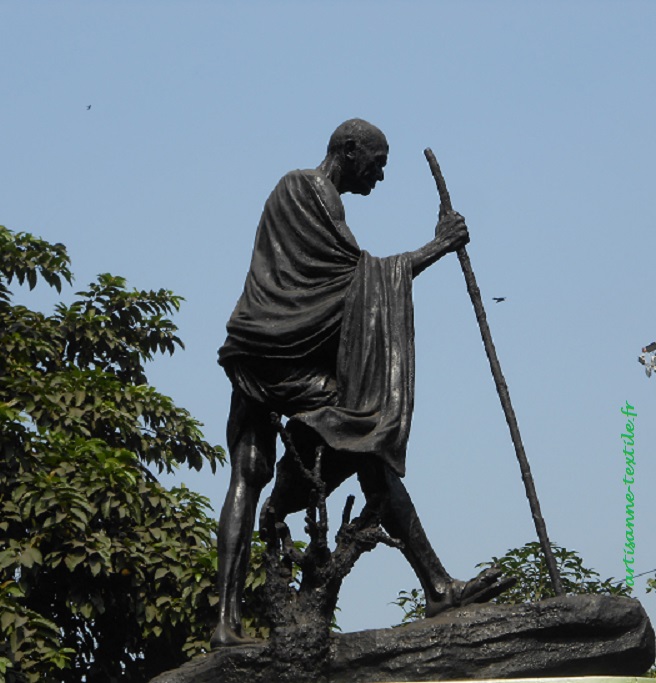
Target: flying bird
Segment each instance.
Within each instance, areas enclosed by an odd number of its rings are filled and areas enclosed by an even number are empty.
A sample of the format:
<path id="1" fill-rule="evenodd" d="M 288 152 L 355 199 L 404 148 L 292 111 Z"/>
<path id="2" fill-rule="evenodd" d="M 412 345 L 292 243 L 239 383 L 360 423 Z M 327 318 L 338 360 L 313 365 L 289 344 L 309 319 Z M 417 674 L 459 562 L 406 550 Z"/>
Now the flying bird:
<path id="1" fill-rule="evenodd" d="M 92 105 L 87 105 L 86 108 L 88 110 L 90 110 Z"/>
<path id="2" fill-rule="evenodd" d="M 493 300 L 497 303 L 498 303 L 502 302 L 506 300 L 506 297 L 493 297 Z"/>

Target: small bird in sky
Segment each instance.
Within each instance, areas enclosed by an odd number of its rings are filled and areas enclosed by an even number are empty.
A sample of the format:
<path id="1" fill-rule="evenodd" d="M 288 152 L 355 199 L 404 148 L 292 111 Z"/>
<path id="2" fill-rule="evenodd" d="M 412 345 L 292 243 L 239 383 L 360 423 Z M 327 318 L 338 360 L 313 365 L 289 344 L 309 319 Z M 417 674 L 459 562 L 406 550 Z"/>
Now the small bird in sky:
<path id="1" fill-rule="evenodd" d="M 90 110 L 92 105 L 87 105 L 86 108 L 88 110 Z"/>
<path id="2" fill-rule="evenodd" d="M 506 300 L 506 297 L 493 297 L 493 300 L 497 303 L 498 303 L 502 302 Z"/>

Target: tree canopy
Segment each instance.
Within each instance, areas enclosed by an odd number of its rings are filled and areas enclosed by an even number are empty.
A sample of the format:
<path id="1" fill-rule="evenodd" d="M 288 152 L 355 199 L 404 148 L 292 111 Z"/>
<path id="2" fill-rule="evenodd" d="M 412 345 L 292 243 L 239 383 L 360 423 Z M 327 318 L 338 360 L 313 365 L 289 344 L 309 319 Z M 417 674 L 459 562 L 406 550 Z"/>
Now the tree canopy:
<path id="1" fill-rule="evenodd" d="M 172 353 L 183 345 L 169 316 L 180 308 L 181 298 L 167 290 L 147 291 L 128 289 L 123 278 L 102 274 L 70 304 L 59 303 L 50 316 L 14 303 L 10 285 L 16 282 L 34 289 L 39 279 L 58 291 L 73 279 L 66 247 L 0 227 L 0 605 L 0 673 L 10 681 L 103 682 L 144 680 L 205 649 L 213 625 L 218 598 L 213 584 L 217 561 L 214 539 L 215 527 L 208 501 L 184 487 L 165 490 L 150 471 L 169 471 L 182 464 L 198 469 L 205 464 L 213 469 L 225 460 L 223 450 L 206 442 L 195 418 L 148 384 L 144 365 L 158 353 Z"/>

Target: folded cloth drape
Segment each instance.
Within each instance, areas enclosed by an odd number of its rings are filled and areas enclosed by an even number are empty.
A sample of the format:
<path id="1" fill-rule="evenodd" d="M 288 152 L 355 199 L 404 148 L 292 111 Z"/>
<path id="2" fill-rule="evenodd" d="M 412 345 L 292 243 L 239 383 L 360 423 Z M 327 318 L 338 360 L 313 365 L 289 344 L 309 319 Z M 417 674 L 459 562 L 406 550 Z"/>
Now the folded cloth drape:
<path id="1" fill-rule="evenodd" d="M 291 426 L 302 424 L 316 432 L 333 450 L 354 454 L 376 454 L 402 476 L 405 470 L 405 452 L 413 409 L 414 389 L 414 337 L 411 263 L 406 255 L 378 259 L 361 250 L 344 219 L 344 209 L 338 192 L 327 177 L 317 170 L 293 171 L 282 178 L 266 202 L 256 237 L 251 265 L 242 294 L 227 326 L 228 337 L 219 351 L 219 362 L 225 367 L 236 388 L 251 399 L 291 416 Z M 336 394 L 327 390 L 326 369 L 336 380 Z M 299 369 L 285 373 L 285 368 L 298 365 Z M 316 361 L 317 373 L 311 372 Z"/>

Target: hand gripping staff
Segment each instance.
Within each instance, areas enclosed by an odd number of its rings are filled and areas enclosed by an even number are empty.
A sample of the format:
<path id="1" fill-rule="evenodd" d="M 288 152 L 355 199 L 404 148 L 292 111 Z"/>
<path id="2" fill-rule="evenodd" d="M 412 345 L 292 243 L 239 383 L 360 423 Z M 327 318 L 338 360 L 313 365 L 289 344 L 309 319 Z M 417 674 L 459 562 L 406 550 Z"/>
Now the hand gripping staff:
<path id="1" fill-rule="evenodd" d="M 529 465 L 522 442 L 515 414 L 511 402 L 507 385 L 501 369 L 487 321 L 481 297 L 466 248 L 462 247 L 456 251 L 462 270 L 478 323 L 482 339 L 514 446 L 535 526 L 544 555 L 551 580 L 556 595 L 563 595 L 564 591 L 548 537 L 545 523 L 541 511 Z M 440 215 L 452 210 L 451 200 L 437 160 L 431 149 L 427 148 L 424 152 L 437 186 L 440 199 Z"/>

